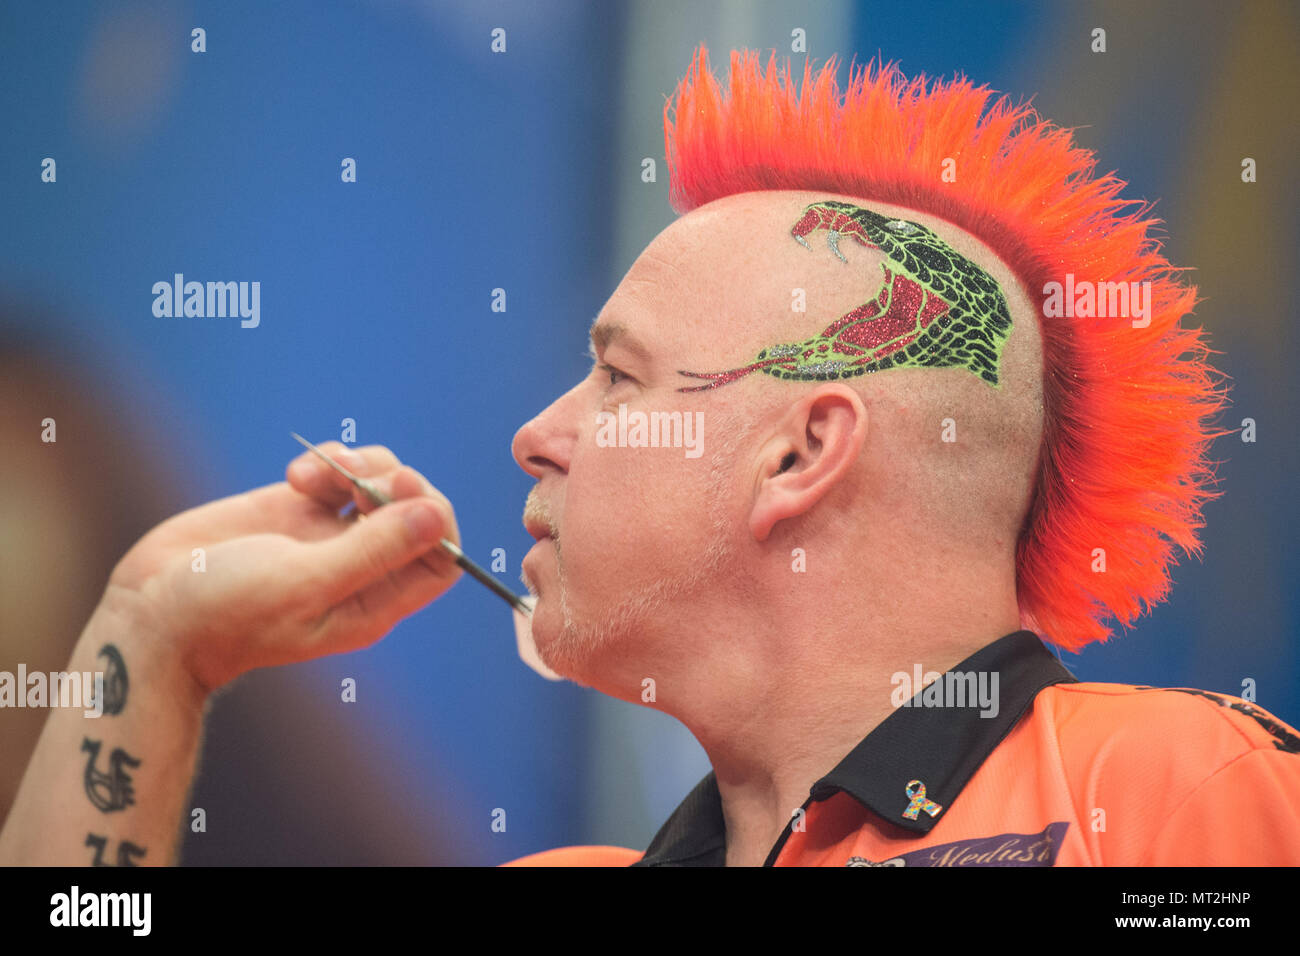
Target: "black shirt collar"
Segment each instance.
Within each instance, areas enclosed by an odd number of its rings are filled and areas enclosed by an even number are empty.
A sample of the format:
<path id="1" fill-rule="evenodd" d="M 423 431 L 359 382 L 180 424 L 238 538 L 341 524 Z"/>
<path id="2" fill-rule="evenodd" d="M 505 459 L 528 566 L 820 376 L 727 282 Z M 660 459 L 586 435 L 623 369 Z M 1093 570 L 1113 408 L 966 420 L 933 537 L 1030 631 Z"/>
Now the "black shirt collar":
<path id="1" fill-rule="evenodd" d="M 916 692 L 909 707 L 899 707 L 868 735 L 838 765 L 812 786 L 809 801 L 826 799 L 837 792 L 845 791 L 886 821 L 921 835 L 928 832 L 951 806 L 973 774 L 1012 729 L 1039 691 L 1052 684 L 1077 681 L 1031 631 L 1022 630 L 1003 637 L 979 650 L 947 673 L 998 674 L 997 715 L 984 717 L 979 706 L 916 706 L 924 692 Z M 696 786 L 657 833 L 638 866 L 720 866 L 725 864 L 725 821 L 715 775 L 711 772 Z M 919 811 L 914 821 L 901 816 L 912 802 L 907 793 L 911 781 L 923 781 L 926 798 L 944 808 L 934 816 Z M 789 833 L 788 825 L 767 859 L 768 866 L 775 860 Z"/>

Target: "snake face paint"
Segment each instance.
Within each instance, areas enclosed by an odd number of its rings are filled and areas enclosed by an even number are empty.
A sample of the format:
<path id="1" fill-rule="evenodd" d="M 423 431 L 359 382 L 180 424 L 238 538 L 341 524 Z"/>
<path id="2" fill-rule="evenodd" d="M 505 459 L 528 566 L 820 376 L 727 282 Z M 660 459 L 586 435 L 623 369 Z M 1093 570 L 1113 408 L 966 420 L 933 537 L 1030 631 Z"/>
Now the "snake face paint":
<path id="1" fill-rule="evenodd" d="M 842 262 L 848 263 L 838 247 L 844 236 L 885 253 L 883 284 L 875 298 L 841 316 L 818 335 L 799 343 L 778 344 L 762 350 L 752 364 L 726 371 L 707 373 L 679 371 L 679 375 L 708 380 L 707 384 L 677 389 L 684 393 L 719 387 L 758 370 L 783 380 L 824 381 L 843 379 L 890 368 L 923 367 L 963 367 L 998 389 L 1001 351 L 1013 325 L 1005 298 L 995 279 L 919 223 L 896 219 L 847 203 L 828 200 L 810 204 L 790 231 L 798 243 L 811 250 L 807 236 L 824 229 L 828 246 Z"/>

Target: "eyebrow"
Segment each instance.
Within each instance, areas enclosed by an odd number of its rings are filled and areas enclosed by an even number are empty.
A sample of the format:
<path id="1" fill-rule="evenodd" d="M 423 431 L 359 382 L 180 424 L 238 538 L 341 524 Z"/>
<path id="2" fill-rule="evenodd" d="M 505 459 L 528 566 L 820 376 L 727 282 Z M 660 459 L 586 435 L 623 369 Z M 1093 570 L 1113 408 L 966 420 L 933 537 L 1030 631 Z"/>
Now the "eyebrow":
<path id="1" fill-rule="evenodd" d="M 651 357 L 649 350 L 622 324 L 615 322 L 597 323 L 590 328 L 590 335 L 593 351 L 602 351 L 616 340 L 631 353 L 642 360 L 649 361 Z"/>

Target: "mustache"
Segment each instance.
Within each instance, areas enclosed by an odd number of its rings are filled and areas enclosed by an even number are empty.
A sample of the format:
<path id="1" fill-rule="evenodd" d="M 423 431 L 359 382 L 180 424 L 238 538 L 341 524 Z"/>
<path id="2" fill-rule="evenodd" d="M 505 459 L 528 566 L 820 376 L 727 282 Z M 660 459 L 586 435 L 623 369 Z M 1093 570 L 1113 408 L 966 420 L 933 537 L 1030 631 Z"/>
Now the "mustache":
<path id="1" fill-rule="evenodd" d="M 546 526 L 552 539 L 558 539 L 558 528 L 550 512 L 549 506 L 538 492 L 538 488 L 534 487 L 529 493 L 526 499 L 523 516 L 525 522 L 532 520 Z"/>

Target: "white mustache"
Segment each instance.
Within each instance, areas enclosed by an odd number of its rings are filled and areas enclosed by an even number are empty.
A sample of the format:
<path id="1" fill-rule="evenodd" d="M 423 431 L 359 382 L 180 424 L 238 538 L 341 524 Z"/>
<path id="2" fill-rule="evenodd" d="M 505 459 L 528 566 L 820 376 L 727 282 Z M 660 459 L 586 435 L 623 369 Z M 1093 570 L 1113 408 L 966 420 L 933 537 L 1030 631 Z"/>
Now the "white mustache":
<path id="1" fill-rule="evenodd" d="M 534 488 L 527 497 L 523 516 L 525 523 L 531 518 L 547 526 L 551 539 L 558 539 L 558 529 L 550 514 L 548 507 L 542 498 L 536 493 L 538 489 Z"/>

